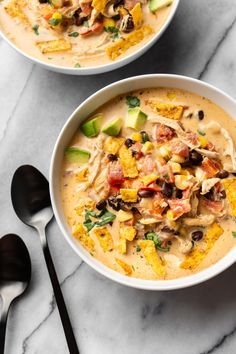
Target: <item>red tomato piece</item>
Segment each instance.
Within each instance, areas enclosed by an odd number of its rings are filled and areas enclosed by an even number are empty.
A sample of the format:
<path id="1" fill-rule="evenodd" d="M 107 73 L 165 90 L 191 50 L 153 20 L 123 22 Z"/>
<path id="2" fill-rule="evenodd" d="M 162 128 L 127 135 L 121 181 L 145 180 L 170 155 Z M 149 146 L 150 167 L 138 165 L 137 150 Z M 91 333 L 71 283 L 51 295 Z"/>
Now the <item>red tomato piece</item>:
<path id="1" fill-rule="evenodd" d="M 175 133 L 173 129 L 162 124 L 158 124 L 160 125 L 156 125 L 154 130 L 154 134 L 153 138 L 158 142 L 164 142 L 168 140 L 170 140 L 174 137 Z"/>
<path id="2" fill-rule="evenodd" d="M 113 186 L 121 185 L 124 181 L 125 180 L 124 177 L 123 173 L 122 168 L 119 162 L 114 162 L 110 164 L 108 170 L 108 183 Z"/>
<path id="3" fill-rule="evenodd" d="M 189 155 L 189 150 L 188 146 L 184 143 L 178 140 L 174 140 L 176 141 L 171 142 L 171 150 L 173 154 L 178 155 L 182 157 L 187 158 Z"/>

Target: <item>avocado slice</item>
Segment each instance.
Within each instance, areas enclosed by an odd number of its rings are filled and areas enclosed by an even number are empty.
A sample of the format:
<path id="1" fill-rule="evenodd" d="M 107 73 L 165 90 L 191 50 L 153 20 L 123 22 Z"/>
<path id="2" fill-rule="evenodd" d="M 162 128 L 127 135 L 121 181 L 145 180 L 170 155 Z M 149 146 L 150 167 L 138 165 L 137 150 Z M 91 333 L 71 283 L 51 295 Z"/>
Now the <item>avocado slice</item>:
<path id="1" fill-rule="evenodd" d="M 110 136 L 115 136 L 119 135 L 120 131 L 121 130 L 123 121 L 122 118 L 118 118 L 112 121 L 108 124 L 102 129 L 102 132 Z"/>
<path id="2" fill-rule="evenodd" d="M 173 0 L 150 0 L 149 3 L 149 8 L 151 12 L 155 12 L 160 9 L 164 7 L 170 6 L 172 4 Z"/>
<path id="3" fill-rule="evenodd" d="M 128 111 L 128 115 L 126 119 L 126 127 L 132 128 L 137 130 L 140 131 L 143 127 L 146 122 L 147 118 L 147 115 L 138 107 L 134 107 L 136 108 L 129 108 Z"/>
<path id="4" fill-rule="evenodd" d="M 77 147 L 69 147 L 65 149 L 65 156 L 68 161 L 72 163 L 76 163 L 82 165 L 88 162 L 90 158 L 91 154 L 89 151 L 81 149 Z"/>
<path id="5" fill-rule="evenodd" d="M 99 133 L 101 127 L 101 123 L 102 119 L 103 116 L 101 114 L 97 116 L 81 125 L 81 127 L 80 128 L 84 135 L 88 137 L 96 137 Z"/>

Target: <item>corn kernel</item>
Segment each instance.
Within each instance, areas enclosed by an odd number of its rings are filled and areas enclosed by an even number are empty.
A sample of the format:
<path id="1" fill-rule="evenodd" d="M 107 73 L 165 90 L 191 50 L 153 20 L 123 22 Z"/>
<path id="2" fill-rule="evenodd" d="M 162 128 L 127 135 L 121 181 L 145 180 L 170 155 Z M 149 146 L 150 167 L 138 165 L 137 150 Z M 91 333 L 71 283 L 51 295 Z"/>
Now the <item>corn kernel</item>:
<path id="1" fill-rule="evenodd" d="M 188 188 L 189 187 L 189 183 L 188 176 L 182 175 L 176 175 L 175 178 L 175 184 L 178 189 L 184 190 Z"/>
<path id="2" fill-rule="evenodd" d="M 174 217 L 173 211 L 169 209 L 166 214 L 167 218 L 171 220 L 175 218 Z"/>
<path id="3" fill-rule="evenodd" d="M 171 161 L 170 161 L 167 163 L 171 166 L 173 173 L 180 173 L 181 171 L 181 165 L 179 163 Z"/>
<path id="4" fill-rule="evenodd" d="M 139 133 L 133 133 L 132 138 L 132 140 L 140 142 L 141 140 L 142 142 L 142 135 Z"/>
<path id="5" fill-rule="evenodd" d="M 202 148 L 205 148 L 207 146 L 208 142 L 208 140 L 203 136 L 199 136 L 198 139 Z"/>
<path id="6" fill-rule="evenodd" d="M 185 158 L 181 157 L 182 156 L 176 155 L 175 154 L 171 157 L 171 161 L 178 163 L 180 163 L 180 164 L 184 162 L 185 162 Z"/>
<path id="7" fill-rule="evenodd" d="M 62 16 L 61 13 L 57 12 L 55 12 L 52 16 L 53 19 L 58 20 L 62 20 Z"/>
<path id="8" fill-rule="evenodd" d="M 104 18 L 103 22 L 103 26 L 106 28 L 111 27 L 115 27 L 116 23 L 115 22 L 112 18 Z"/>
<path id="9" fill-rule="evenodd" d="M 170 158 L 170 151 L 167 146 L 161 146 L 159 149 L 159 151 L 160 155 L 164 158 Z"/>
<path id="10" fill-rule="evenodd" d="M 152 143 L 153 142 L 148 141 L 146 142 L 145 142 L 141 150 L 141 151 L 143 154 L 147 154 L 151 152 L 152 151 L 154 147 Z"/>

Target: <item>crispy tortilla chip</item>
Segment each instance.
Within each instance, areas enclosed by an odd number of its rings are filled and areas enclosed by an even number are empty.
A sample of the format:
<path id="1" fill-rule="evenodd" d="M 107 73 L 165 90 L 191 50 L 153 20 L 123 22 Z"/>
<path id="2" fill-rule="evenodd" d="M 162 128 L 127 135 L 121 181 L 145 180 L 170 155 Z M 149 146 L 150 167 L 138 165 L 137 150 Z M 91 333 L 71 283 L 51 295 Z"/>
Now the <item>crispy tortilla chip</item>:
<path id="1" fill-rule="evenodd" d="M 108 0 L 93 0 L 92 3 L 92 7 L 98 11 L 99 13 L 101 12 L 103 13 L 106 7 Z"/>
<path id="2" fill-rule="evenodd" d="M 121 238 L 120 237 L 118 246 L 117 248 L 119 253 L 121 254 L 125 254 L 127 251 L 127 240 L 125 238 Z"/>
<path id="3" fill-rule="evenodd" d="M 142 24 L 143 20 L 143 16 L 142 11 L 141 4 L 139 1 L 130 12 L 132 16 L 135 29 L 139 28 Z"/>
<path id="4" fill-rule="evenodd" d="M 75 238 L 79 240 L 84 247 L 90 251 L 94 251 L 94 245 L 95 245 L 94 241 L 89 235 L 87 231 L 83 225 L 84 224 L 79 223 L 73 227 L 72 233 Z"/>
<path id="5" fill-rule="evenodd" d="M 71 50 L 72 46 L 70 42 L 66 40 L 62 39 L 57 39 L 59 40 L 53 40 L 47 41 L 37 42 L 37 45 L 41 52 L 44 53 L 62 52 L 66 51 Z"/>
<path id="6" fill-rule="evenodd" d="M 105 142 L 104 145 L 104 151 L 111 154 L 117 154 L 125 139 L 121 137 L 108 137 Z"/>
<path id="7" fill-rule="evenodd" d="M 132 267 L 128 264 L 122 260 L 121 260 L 117 258 L 115 258 L 116 262 L 124 271 L 126 275 L 130 275 L 132 272 Z"/>
<path id="8" fill-rule="evenodd" d="M 170 104 L 162 103 L 152 100 L 150 100 L 146 102 L 150 105 L 154 112 L 155 112 L 164 117 L 175 120 L 180 120 L 182 116 L 183 112 L 183 106 Z"/>
<path id="9" fill-rule="evenodd" d="M 139 43 L 147 36 L 153 33 L 154 31 L 152 27 L 148 25 L 144 25 L 146 26 L 143 26 L 139 29 L 129 34 L 124 38 L 121 39 L 117 41 L 106 49 L 107 54 L 111 60 L 115 60 L 118 57 L 123 54 L 130 48 L 135 45 Z"/>
<path id="10" fill-rule="evenodd" d="M 149 264 L 150 264 L 153 270 L 156 274 L 162 278 L 164 278 L 165 274 L 166 274 L 164 265 L 163 265 L 162 261 L 159 256 L 156 250 L 154 242 L 151 240 L 143 240 L 138 242 L 148 263 Z"/>
<path id="11" fill-rule="evenodd" d="M 98 239 L 101 247 L 102 247 L 103 251 L 105 252 L 113 250 L 114 244 L 113 246 L 113 241 L 112 236 L 107 227 L 98 227 L 94 229 L 94 233 Z"/>
<path id="12" fill-rule="evenodd" d="M 18 18 L 25 23 L 30 25 L 30 22 L 28 18 L 22 9 L 25 5 L 26 7 L 26 1 L 24 0 L 12 0 L 6 5 L 5 9 L 9 16 L 13 17 L 14 18 Z"/>
<path id="13" fill-rule="evenodd" d="M 199 265 L 210 251 L 214 244 L 219 238 L 223 233 L 224 231 L 220 225 L 216 223 L 214 223 L 207 231 L 204 240 L 206 244 L 206 246 L 205 250 L 201 250 L 199 246 L 197 246 L 187 255 L 185 259 L 179 266 L 183 269 L 187 269 L 192 270 L 199 266 Z"/>
<path id="14" fill-rule="evenodd" d="M 133 226 L 123 225 L 120 226 L 120 232 L 119 230 L 121 240 L 123 238 L 129 241 L 133 241 L 136 235 L 137 231 Z"/>
<path id="15" fill-rule="evenodd" d="M 223 181 L 223 185 L 225 189 L 226 193 L 227 199 L 229 203 L 231 210 L 233 216 L 236 217 L 236 179 L 232 178 L 230 179 L 226 179 Z"/>
<path id="16" fill-rule="evenodd" d="M 137 202 L 138 194 L 138 190 L 136 189 L 125 189 L 124 188 L 120 189 L 120 191 L 121 197 L 124 202 L 129 202 L 133 203 Z"/>
<path id="17" fill-rule="evenodd" d="M 85 210 L 86 209 L 93 210 L 95 208 L 96 202 L 89 197 L 81 199 L 80 199 L 74 209 L 76 211 L 77 215 L 81 216 Z"/>
<path id="18" fill-rule="evenodd" d="M 134 178 L 138 176 L 138 172 L 135 159 L 132 155 L 132 153 L 130 149 L 129 149 L 124 145 L 120 148 L 119 155 L 121 164 L 124 176 L 125 177 Z"/>
<path id="19" fill-rule="evenodd" d="M 151 183 L 155 181 L 159 178 L 159 176 L 155 174 L 151 174 L 141 177 L 141 180 L 145 186 L 147 186 Z"/>

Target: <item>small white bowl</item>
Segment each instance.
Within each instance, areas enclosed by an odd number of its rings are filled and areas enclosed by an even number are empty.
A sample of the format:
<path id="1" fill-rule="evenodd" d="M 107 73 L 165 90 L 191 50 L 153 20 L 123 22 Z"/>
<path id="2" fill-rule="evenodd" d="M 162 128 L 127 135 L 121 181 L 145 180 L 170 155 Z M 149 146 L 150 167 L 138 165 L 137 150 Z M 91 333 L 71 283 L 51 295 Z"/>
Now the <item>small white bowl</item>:
<path id="1" fill-rule="evenodd" d="M 0 30 L 0 35 L 4 38 L 6 42 L 22 55 L 43 67 L 49 70 L 61 73 L 73 75 L 90 75 L 103 73 L 111 71 L 119 68 L 126 65 L 135 60 L 142 55 L 155 44 L 165 31 L 171 22 L 174 16 L 178 6 L 180 0 L 174 0 L 171 10 L 167 19 L 161 28 L 150 41 L 149 41 L 143 46 L 138 50 L 131 54 L 126 56 L 119 60 L 116 60 L 108 64 L 97 66 L 89 67 L 73 68 L 55 65 L 48 63 L 42 61 L 34 57 L 22 50 L 10 40 L 4 32 Z"/>
<path id="2" fill-rule="evenodd" d="M 234 248 L 223 258 L 215 264 L 208 268 L 198 273 L 185 277 L 172 280 L 146 280 L 133 278 L 126 276 L 114 271 L 103 264 L 90 255 L 72 236 L 63 213 L 59 186 L 60 180 L 60 172 L 65 148 L 70 142 L 80 123 L 98 108 L 105 103 L 118 95 L 137 90 L 148 88 L 162 87 L 177 88 L 192 92 L 207 98 L 219 105 L 236 120 L 236 101 L 223 92 L 210 85 L 198 80 L 182 76 L 162 74 L 147 75 L 134 77 L 119 81 L 107 86 L 91 96 L 76 109 L 65 124 L 56 142 L 52 157 L 50 169 L 50 189 L 52 204 L 57 222 L 65 238 L 78 255 L 95 270 L 107 277 L 119 283 L 132 287 L 149 290 L 169 290 L 188 287 L 205 281 L 215 276 L 223 271 L 236 261 L 236 248 Z"/>

